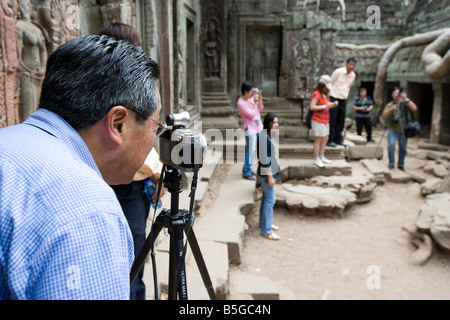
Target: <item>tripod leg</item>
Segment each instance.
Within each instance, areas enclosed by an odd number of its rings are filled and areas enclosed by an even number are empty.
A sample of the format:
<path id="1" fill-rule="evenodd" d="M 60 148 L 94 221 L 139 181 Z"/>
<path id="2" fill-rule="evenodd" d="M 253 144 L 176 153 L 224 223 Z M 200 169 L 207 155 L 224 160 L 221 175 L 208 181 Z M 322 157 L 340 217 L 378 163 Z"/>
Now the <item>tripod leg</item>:
<path id="1" fill-rule="evenodd" d="M 180 300 L 187 300 L 187 289 L 185 267 L 183 251 L 183 222 L 179 220 L 180 221 L 175 221 L 174 220 L 175 224 L 172 229 L 170 241 L 169 273 L 169 300 L 176 300 L 178 292 Z"/>
<path id="2" fill-rule="evenodd" d="M 204 260 L 193 229 L 191 228 L 188 235 L 188 241 L 192 251 L 198 267 L 206 289 L 208 293 L 211 300 L 216 300 L 216 296 L 206 265 Z"/>
<path id="3" fill-rule="evenodd" d="M 135 280 L 145 261 L 146 257 L 150 251 L 152 247 L 155 240 L 159 234 L 162 229 L 163 226 L 159 223 L 155 223 L 142 248 L 137 257 L 135 257 L 135 260 L 132 266 L 130 274 L 130 287 L 132 286 Z"/>

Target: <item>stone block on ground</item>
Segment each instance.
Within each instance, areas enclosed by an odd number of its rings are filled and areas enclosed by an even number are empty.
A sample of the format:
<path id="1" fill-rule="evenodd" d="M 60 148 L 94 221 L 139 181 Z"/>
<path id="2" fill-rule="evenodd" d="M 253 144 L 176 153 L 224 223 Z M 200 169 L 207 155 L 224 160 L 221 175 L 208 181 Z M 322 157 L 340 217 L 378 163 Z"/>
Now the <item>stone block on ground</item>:
<path id="1" fill-rule="evenodd" d="M 347 140 L 353 142 L 354 145 L 357 146 L 362 146 L 367 144 L 367 139 L 364 137 L 353 133 L 347 132 L 346 131 L 345 140 Z"/>
<path id="2" fill-rule="evenodd" d="M 376 188 L 377 184 L 372 177 L 370 178 L 366 176 L 327 176 L 329 177 L 321 176 L 311 178 L 310 185 L 315 186 L 326 188 L 331 187 L 348 190 L 356 195 L 356 203 L 363 203 L 372 200 L 373 196 L 373 190 Z"/>
<path id="3" fill-rule="evenodd" d="M 203 259 L 206 266 L 206 272 L 199 269 L 198 262 L 193 255 L 186 264 L 187 285 L 188 291 L 188 298 L 191 300 L 209 300 L 210 298 L 202 276 L 209 276 L 217 300 L 225 300 L 229 292 L 229 272 L 228 251 L 227 244 L 218 242 L 208 241 L 198 241 L 198 242 Z"/>
<path id="4" fill-rule="evenodd" d="M 352 167 L 347 161 L 343 160 L 333 160 L 331 164 L 327 164 L 325 167 L 321 168 L 317 167 L 314 163 L 313 159 L 285 159 L 280 163 L 281 169 L 280 168 L 282 181 L 286 181 L 295 179 L 300 180 L 311 178 L 317 176 L 330 176 L 335 175 L 350 176 L 352 173 Z"/>
<path id="5" fill-rule="evenodd" d="M 420 185 L 421 190 L 421 194 L 424 196 L 426 196 L 434 193 L 441 188 L 443 184 L 443 180 L 439 178 L 432 178 L 427 180 Z"/>
<path id="6" fill-rule="evenodd" d="M 327 217 L 344 217 L 350 208 L 356 201 L 356 195 L 348 190 L 333 188 L 325 188 L 300 184 L 283 183 L 276 191 L 276 204 L 279 206 L 285 207 L 292 212 L 298 212 L 310 216 L 315 215 L 319 215 Z"/>
<path id="7" fill-rule="evenodd" d="M 391 170 L 390 169 L 388 177 L 390 181 L 396 183 L 406 183 L 412 180 L 412 176 L 408 173 L 402 170 L 396 168 Z"/>
<path id="8" fill-rule="evenodd" d="M 365 159 L 361 161 L 364 166 L 368 169 L 370 173 L 372 173 L 374 177 L 376 182 L 379 184 L 384 184 L 386 177 L 387 174 L 389 174 L 389 170 L 386 165 L 381 162 L 380 160 L 374 159 Z"/>
<path id="9" fill-rule="evenodd" d="M 246 297 L 251 296 L 255 300 L 279 300 L 279 291 L 276 285 L 269 279 L 263 276 L 259 276 L 244 272 L 240 271 L 230 273 L 230 291 L 233 295 L 228 298 L 234 299 L 237 297 Z"/>
<path id="10" fill-rule="evenodd" d="M 416 225 L 419 231 L 429 234 L 439 248 L 447 252 L 450 252 L 450 193 L 446 192 L 444 193 L 438 193 L 427 196 L 426 201 L 422 206 L 416 220 Z"/>
<path id="11" fill-rule="evenodd" d="M 354 146 L 349 146 L 349 153 L 350 159 L 354 160 L 367 159 L 372 159 L 374 158 L 380 160 L 383 158 L 383 150 L 382 148 L 375 145 L 356 145 Z"/>

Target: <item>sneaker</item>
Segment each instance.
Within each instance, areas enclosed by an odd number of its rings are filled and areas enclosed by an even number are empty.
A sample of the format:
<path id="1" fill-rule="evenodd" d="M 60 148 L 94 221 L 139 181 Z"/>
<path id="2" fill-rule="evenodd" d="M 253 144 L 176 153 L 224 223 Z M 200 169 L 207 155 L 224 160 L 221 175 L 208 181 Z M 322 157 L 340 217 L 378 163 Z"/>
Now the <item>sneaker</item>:
<path id="1" fill-rule="evenodd" d="M 321 162 L 322 160 L 322 163 L 327 164 L 329 164 L 333 162 L 331 161 L 324 156 L 321 156 L 320 159 Z"/>
<path id="2" fill-rule="evenodd" d="M 314 164 L 319 167 L 322 168 L 324 167 L 324 163 L 319 159 L 321 158 L 317 158 L 314 160 Z"/>
<path id="3" fill-rule="evenodd" d="M 267 233 L 262 235 L 266 238 L 272 240 L 279 240 L 280 238 L 281 237 L 277 235 L 273 232 L 269 234 Z"/>
<path id="4" fill-rule="evenodd" d="M 248 176 L 243 176 L 243 178 L 249 180 L 254 181 L 257 179 L 252 175 L 246 175 Z"/>
<path id="5" fill-rule="evenodd" d="M 337 146 L 336 143 L 332 142 L 328 142 L 327 145 L 329 147 L 336 147 Z"/>
<path id="6" fill-rule="evenodd" d="M 273 224 L 272 226 L 272 230 L 276 231 L 279 230 L 279 226 Z"/>

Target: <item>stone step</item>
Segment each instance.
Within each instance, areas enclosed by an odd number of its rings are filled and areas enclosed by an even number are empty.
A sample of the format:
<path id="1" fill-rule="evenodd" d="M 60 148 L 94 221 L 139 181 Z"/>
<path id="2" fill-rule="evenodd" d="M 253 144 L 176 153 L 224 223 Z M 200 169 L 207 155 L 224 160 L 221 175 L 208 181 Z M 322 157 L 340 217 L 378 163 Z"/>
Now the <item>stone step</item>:
<path id="1" fill-rule="evenodd" d="M 225 115 L 233 115 L 237 114 L 237 110 L 231 106 L 227 105 L 228 106 L 219 106 L 215 107 L 213 106 L 203 107 L 201 112 L 202 116 L 214 116 L 219 117 Z"/>
<path id="2" fill-rule="evenodd" d="M 302 142 L 300 143 L 281 143 L 279 149 L 281 159 L 282 158 L 310 159 L 313 159 L 313 144 L 308 142 Z M 327 158 L 332 159 L 344 159 L 346 156 L 346 147 L 339 146 L 334 148 L 330 147 L 326 147 L 325 153 Z"/>
<path id="3" fill-rule="evenodd" d="M 271 280 L 266 277 L 256 275 L 241 271 L 235 271 L 230 274 L 230 294 L 228 298 L 230 300 L 279 300 L 280 296 L 278 288 Z"/>
<path id="4" fill-rule="evenodd" d="M 280 165 L 281 177 L 282 181 L 294 180 L 301 180 L 311 178 L 317 176 L 336 176 L 334 175 L 351 176 L 352 174 L 352 167 L 347 161 L 343 160 L 332 160 L 332 163 L 326 165 L 322 168 L 317 167 L 314 163 L 312 157 L 309 159 L 283 159 L 283 161 L 280 161 Z"/>
<path id="5" fill-rule="evenodd" d="M 225 135 L 227 129 L 235 130 L 239 128 L 240 128 L 240 126 L 235 117 L 231 116 L 223 116 L 221 117 L 203 117 L 202 120 L 202 128 L 204 135 L 207 130 L 216 129 L 222 132 L 223 135 Z M 209 135 L 214 134 L 216 133 L 212 132 L 207 134 L 206 134 L 209 139 Z"/>
<path id="6" fill-rule="evenodd" d="M 225 100 L 219 99 L 210 100 L 202 99 L 202 105 L 203 109 L 214 107 L 231 107 L 230 102 L 229 100 Z"/>

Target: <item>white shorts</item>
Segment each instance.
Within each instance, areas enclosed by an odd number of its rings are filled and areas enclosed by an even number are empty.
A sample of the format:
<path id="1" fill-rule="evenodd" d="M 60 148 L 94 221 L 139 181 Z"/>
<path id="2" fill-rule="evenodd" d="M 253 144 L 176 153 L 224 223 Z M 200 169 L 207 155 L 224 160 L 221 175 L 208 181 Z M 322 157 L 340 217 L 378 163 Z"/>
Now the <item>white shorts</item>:
<path id="1" fill-rule="evenodd" d="M 311 123 L 311 127 L 314 133 L 314 136 L 319 137 L 325 137 L 329 135 L 329 124 L 324 124 L 314 120 L 312 120 Z"/>

